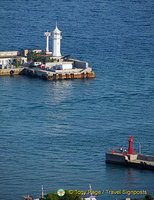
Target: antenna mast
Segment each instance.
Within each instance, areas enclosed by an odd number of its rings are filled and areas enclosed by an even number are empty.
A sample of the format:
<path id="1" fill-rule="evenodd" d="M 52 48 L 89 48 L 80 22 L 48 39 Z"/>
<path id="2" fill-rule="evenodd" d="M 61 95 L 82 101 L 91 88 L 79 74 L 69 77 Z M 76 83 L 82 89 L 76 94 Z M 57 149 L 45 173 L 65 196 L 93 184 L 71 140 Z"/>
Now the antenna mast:
<path id="1" fill-rule="evenodd" d="M 43 188 L 43 184 L 41 187 L 42 195 L 42 200 L 44 195 Z"/>
<path id="2" fill-rule="evenodd" d="M 141 143 L 139 143 L 139 154 L 141 154 Z"/>

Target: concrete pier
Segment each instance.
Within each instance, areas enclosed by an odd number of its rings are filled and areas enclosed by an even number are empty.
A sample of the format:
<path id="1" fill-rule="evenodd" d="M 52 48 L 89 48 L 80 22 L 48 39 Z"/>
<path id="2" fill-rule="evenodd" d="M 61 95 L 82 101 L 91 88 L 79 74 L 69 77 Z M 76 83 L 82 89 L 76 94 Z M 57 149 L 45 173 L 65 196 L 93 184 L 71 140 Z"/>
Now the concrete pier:
<path id="1" fill-rule="evenodd" d="M 144 169 L 154 170 L 154 156 L 143 155 L 137 154 L 130 155 L 125 153 L 109 152 L 107 152 L 106 155 L 106 163 L 111 163 L 121 165 L 128 167 L 133 167 L 137 168 Z"/>
<path id="2" fill-rule="evenodd" d="M 91 71 L 91 68 L 85 69 L 84 70 L 80 69 L 64 70 L 55 70 L 55 72 L 52 72 L 44 69 L 44 70 L 36 68 L 33 68 L 25 67 L 23 71 L 22 70 L 22 74 L 27 76 L 36 77 L 47 80 L 60 80 L 77 79 L 85 79 L 94 78 L 95 76 L 94 72 Z"/>
<path id="3" fill-rule="evenodd" d="M 36 77 L 47 80 L 59 80 L 78 79 L 85 79 L 94 78 L 95 76 L 94 71 L 93 73 L 92 68 L 89 67 L 87 62 L 76 60 L 70 58 L 66 60 L 62 59 L 59 59 L 53 62 L 50 62 L 45 64 L 35 65 L 24 67 L 24 69 L 22 72 L 22 74 L 27 76 Z"/>

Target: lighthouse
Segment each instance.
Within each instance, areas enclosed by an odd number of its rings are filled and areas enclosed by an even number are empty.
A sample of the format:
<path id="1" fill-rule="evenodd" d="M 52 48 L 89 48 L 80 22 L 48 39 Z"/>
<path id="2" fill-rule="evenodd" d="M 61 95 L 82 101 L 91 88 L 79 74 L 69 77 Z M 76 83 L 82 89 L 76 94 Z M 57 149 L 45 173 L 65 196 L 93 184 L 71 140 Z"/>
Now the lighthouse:
<path id="1" fill-rule="evenodd" d="M 46 38 L 46 54 L 50 54 L 49 49 L 49 38 L 51 34 L 50 31 L 49 33 L 47 29 L 47 32 L 44 33 L 44 35 Z"/>
<path id="2" fill-rule="evenodd" d="M 56 27 L 53 32 L 53 38 L 52 36 L 53 42 L 53 57 L 61 57 L 60 46 L 60 40 L 62 39 L 61 32 L 58 28 L 56 24 Z"/>

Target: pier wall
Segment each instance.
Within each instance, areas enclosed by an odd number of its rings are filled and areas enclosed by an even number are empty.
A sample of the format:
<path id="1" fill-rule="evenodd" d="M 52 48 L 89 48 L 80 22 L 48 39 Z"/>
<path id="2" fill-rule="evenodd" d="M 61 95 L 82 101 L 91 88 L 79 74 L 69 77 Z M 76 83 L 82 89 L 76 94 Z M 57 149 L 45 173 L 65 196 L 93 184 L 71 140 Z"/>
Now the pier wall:
<path id="1" fill-rule="evenodd" d="M 13 75 L 18 75 L 22 72 L 24 68 L 22 67 L 17 68 L 5 69 L 0 69 L 0 76 L 4 76 Z"/>
<path id="2" fill-rule="evenodd" d="M 80 69 L 64 70 L 57 70 L 54 72 L 53 72 L 46 70 L 42 70 L 37 68 L 33 68 L 25 67 L 23 71 L 22 72 L 23 75 L 29 76 L 36 77 L 48 80 L 60 80 L 77 79 L 85 79 L 94 78 L 95 76 L 94 72 L 90 71 L 87 68 L 87 71 L 84 70 L 84 72 L 79 72 L 81 71 Z"/>
<path id="3" fill-rule="evenodd" d="M 121 164 L 125 164 L 126 162 L 125 157 L 123 155 L 119 155 L 112 153 L 114 154 L 110 153 L 106 153 L 106 162 L 112 163 L 116 163 L 119 164 L 117 163 Z"/>
<path id="4" fill-rule="evenodd" d="M 154 156 L 144 155 L 140 154 L 142 155 L 138 155 L 137 159 L 142 160 L 150 161 L 154 161 Z"/>
<path id="5" fill-rule="evenodd" d="M 88 63 L 86 62 L 75 60 L 74 61 L 74 68 L 84 69 L 88 68 Z"/>

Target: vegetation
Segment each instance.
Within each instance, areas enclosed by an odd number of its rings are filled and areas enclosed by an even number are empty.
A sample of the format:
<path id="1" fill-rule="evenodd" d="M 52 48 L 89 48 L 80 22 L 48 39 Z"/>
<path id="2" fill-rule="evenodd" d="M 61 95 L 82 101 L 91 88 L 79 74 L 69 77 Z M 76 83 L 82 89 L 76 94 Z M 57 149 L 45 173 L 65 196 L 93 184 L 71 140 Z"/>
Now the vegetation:
<path id="1" fill-rule="evenodd" d="M 144 199 L 145 200 L 153 200 L 154 198 L 150 195 L 146 195 Z"/>
<path id="2" fill-rule="evenodd" d="M 16 66 L 17 68 L 21 66 L 21 59 L 19 58 L 17 58 L 13 60 L 12 65 Z"/>
<path id="3" fill-rule="evenodd" d="M 48 194 L 44 196 L 46 197 L 40 200 L 81 200 L 82 197 L 79 193 L 78 195 L 76 191 L 72 191 L 71 193 L 67 190 L 65 190 L 65 195 L 63 196 L 59 196 L 54 192 Z"/>
<path id="4" fill-rule="evenodd" d="M 140 199 L 136 198 L 132 200 L 154 200 L 154 198 L 150 195 L 147 194 L 145 197 L 146 198 Z"/>
<path id="5" fill-rule="evenodd" d="M 28 62 L 40 62 L 44 64 L 48 62 L 53 62 L 57 59 L 50 59 L 50 57 L 46 57 L 45 54 L 42 53 L 30 52 L 27 54 L 27 58 Z"/>

